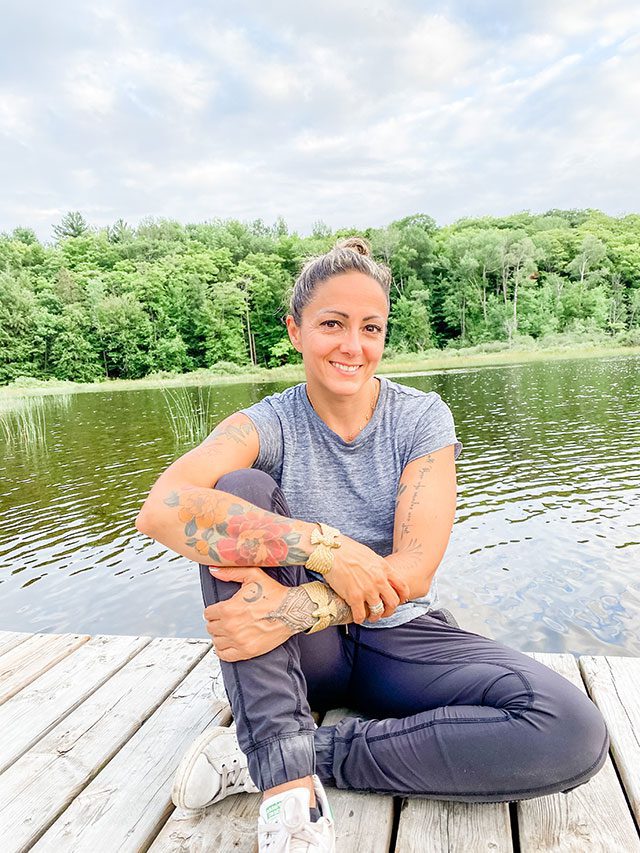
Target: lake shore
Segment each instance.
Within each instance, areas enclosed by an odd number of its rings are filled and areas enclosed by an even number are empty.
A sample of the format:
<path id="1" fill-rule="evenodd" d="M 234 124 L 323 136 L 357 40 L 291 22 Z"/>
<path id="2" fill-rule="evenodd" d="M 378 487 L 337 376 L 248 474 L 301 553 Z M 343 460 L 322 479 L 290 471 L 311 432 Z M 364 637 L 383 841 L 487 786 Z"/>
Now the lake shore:
<path id="1" fill-rule="evenodd" d="M 377 372 L 386 375 L 422 375 L 438 372 L 488 366 L 507 366 L 543 361 L 606 357 L 621 355 L 640 355 L 640 346 L 627 346 L 586 343 L 526 349 L 505 349 L 492 352 L 482 352 L 479 347 L 462 348 L 457 350 L 431 350 L 424 353 L 397 355 L 383 359 Z M 122 380 L 118 379 L 89 383 L 79 383 L 56 380 L 25 380 L 19 384 L 14 383 L 0 388 L 0 400 L 4 399 L 61 394 L 152 389 L 188 386 L 219 385 L 243 383 L 296 382 L 305 379 L 302 364 L 271 368 L 239 368 L 237 373 L 224 373 L 204 369 L 181 375 L 157 374 L 140 379 Z"/>

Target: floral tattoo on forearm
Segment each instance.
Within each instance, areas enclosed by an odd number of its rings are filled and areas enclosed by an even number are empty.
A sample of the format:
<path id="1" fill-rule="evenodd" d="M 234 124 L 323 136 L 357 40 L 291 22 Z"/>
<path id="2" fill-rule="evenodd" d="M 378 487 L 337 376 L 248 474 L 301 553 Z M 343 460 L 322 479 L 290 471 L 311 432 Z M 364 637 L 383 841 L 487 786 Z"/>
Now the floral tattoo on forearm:
<path id="1" fill-rule="evenodd" d="M 258 566 L 303 565 L 310 556 L 297 546 L 302 536 L 294 530 L 290 519 L 258 509 L 248 509 L 246 505 L 229 501 L 225 496 L 216 495 L 214 491 L 196 490 L 184 490 L 179 492 L 173 491 L 163 500 L 166 505 L 177 508 L 179 520 L 184 524 L 185 543 L 194 549 L 199 557 L 210 557 L 214 564 L 240 566 Z"/>

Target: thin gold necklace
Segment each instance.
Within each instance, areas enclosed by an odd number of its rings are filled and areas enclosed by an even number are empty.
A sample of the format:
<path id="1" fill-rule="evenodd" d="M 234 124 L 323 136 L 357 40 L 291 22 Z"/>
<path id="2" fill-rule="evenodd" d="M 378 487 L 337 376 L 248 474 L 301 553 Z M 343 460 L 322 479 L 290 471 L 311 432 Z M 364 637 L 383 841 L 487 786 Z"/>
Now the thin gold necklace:
<path id="1" fill-rule="evenodd" d="M 346 442 L 351 442 L 366 426 L 371 419 L 375 410 L 376 405 L 379 393 L 379 382 L 378 387 L 374 389 L 374 394 L 371 402 L 370 409 L 366 418 L 362 425 L 353 432 L 346 435 Z"/>

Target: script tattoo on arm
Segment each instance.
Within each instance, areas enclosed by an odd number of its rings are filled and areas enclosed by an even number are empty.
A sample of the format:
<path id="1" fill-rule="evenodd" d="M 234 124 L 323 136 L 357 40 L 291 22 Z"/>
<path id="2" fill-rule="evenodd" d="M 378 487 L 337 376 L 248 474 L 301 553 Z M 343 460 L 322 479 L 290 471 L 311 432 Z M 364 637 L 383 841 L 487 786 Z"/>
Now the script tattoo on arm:
<path id="1" fill-rule="evenodd" d="M 258 508 L 247 502 L 240 503 L 225 493 L 207 489 L 183 489 L 179 491 L 173 491 L 163 500 L 166 505 L 176 509 L 179 521 L 184 524 L 185 543 L 195 551 L 195 558 L 209 557 L 215 565 L 232 566 L 267 566 L 300 565 L 305 563 L 310 555 L 298 546 L 302 536 L 293 528 L 293 520 Z"/>
<path id="2" fill-rule="evenodd" d="M 296 633 L 304 632 L 316 622 L 314 615 L 317 605 L 306 592 L 303 585 L 300 586 L 291 588 L 278 608 L 265 616 L 264 619 L 274 619 L 280 621 Z M 336 616 L 331 619 L 329 625 L 338 625 L 353 622 L 353 617 L 351 609 L 345 601 L 332 589 L 328 587 L 330 599 L 336 608 Z"/>
<path id="3" fill-rule="evenodd" d="M 414 512 L 420 503 L 420 491 L 426 487 L 425 480 L 435 461 L 432 455 L 426 457 L 424 464 L 419 469 L 417 478 L 413 486 L 413 491 L 407 513 L 401 524 L 400 533 L 400 541 L 405 540 L 411 534 L 411 524 Z M 401 495 L 406 488 L 406 484 L 401 484 L 398 494 L 396 505 L 397 506 Z"/>

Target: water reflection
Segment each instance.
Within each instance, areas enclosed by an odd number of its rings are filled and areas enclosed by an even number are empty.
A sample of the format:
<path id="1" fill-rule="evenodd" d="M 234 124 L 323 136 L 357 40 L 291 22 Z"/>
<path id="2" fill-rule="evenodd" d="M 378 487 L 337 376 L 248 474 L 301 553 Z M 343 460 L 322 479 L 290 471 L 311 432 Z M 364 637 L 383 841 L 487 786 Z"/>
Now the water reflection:
<path id="1" fill-rule="evenodd" d="M 438 391 L 452 408 L 464 451 L 458 462 L 459 497 L 457 518 L 449 548 L 438 574 L 441 597 L 465 627 L 527 651 L 568 651 L 578 654 L 640 654 L 640 598 L 637 580 L 640 548 L 640 359 L 636 356 L 451 371 L 401 379 L 408 385 Z M 134 516 L 158 473 L 190 445 L 175 435 L 162 391 L 142 390 L 68 396 L 64 402 L 44 398 L 42 440 L 28 445 L 3 436 L 0 469 L 0 594 L 2 601 L 2 629 L 203 636 L 201 600 L 195 565 L 140 535 L 133 526 Z M 183 389 L 194 411 L 207 402 L 209 425 L 285 385 L 275 384 Z"/>

